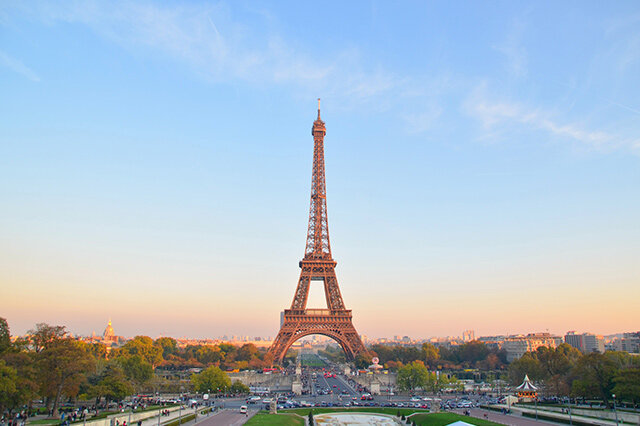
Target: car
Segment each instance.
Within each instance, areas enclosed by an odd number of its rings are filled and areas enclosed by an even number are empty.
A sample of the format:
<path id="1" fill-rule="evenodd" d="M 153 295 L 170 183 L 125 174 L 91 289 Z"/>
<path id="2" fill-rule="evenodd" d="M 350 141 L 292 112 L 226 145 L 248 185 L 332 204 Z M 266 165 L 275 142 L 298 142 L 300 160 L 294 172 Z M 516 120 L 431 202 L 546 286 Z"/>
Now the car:
<path id="1" fill-rule="evenodd" d="M 248 410 L 247 406 L 244 406 L 244 405 L 240 407 L 240 413 L 243 414 L 247 414 L 247 410 Z"/>

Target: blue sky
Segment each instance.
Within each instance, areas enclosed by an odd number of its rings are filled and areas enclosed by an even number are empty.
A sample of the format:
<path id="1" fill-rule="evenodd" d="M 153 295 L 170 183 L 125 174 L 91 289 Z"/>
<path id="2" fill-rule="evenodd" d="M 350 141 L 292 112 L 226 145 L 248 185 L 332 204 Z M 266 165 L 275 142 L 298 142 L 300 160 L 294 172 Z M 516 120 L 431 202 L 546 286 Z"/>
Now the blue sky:
<path id="1" fill-rule="evenodd" d="M 0 4 L 0 243 L 1 309 L 17 333 L 40 321 L 65 324 L 77 332 L 101 331 L 110 316 L 118 333 L 202 336 L 228 334 L 275 335 L 280 310 L 290 305 L 304 248 L 309 197 L 312 144 L 310 129 L 319 96 L 327 128 L 326 149 L 329 225 L 339 281 L 348 307 L 354 309 L 356 326 L 364 335 L 455 335 L 470 327 L 480 334 L 572 329 L 604 333 L 634 329 L 640 321 L 635 302 L 640 296 L 640 102 L 640 5 L 636 2 L 325 2 L 4 2 Z M 537 314 L 521 316 L 523 305 Z"/>

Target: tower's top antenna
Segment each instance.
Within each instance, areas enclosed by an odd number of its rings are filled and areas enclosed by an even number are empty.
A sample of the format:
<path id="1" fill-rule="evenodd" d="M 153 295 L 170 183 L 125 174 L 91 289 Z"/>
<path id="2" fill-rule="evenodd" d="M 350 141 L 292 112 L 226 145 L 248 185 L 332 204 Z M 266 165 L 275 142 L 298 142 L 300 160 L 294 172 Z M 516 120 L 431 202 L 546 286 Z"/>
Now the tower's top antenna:
<path id="1" fill-rule="evenodd" d="M 320 98 L 316 99 L 318 100 L 318 119 L 320 119 Z"/>

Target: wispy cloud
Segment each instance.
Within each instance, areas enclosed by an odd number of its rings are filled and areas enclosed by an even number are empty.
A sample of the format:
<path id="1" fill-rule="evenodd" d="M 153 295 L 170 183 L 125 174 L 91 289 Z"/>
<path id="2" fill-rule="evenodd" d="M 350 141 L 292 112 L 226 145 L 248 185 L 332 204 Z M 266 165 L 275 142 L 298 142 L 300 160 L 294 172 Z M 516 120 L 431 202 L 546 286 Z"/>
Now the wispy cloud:
<path id="1" fill-rule="evenodd" d="M 289 43 L 271 29 L 272 23 L 263 13 L 250 11 L 255 14 L 257 24 L 250 27 L 234 19 L 228 7 L 223 4 L 189 4 L 169 5 L 161 3 L 103 2 L 89 0 L 80 2 L 40 3 L 35 8 L 31 2 L 26 13 L 36 14 L 36 18 L 49 23 L 62 22 L 83 25 L 103 37 L 136 54 L 146 54 L 150 51 L 184 62 L 205 78 L 217 82 L 244 81 L 255 85 L 272 84 L 291 85 L 312 95 L 319 93 L 343 99 L 348 98 L 349 103 L 364 103 L 373 98 L 385 95 L 393 98 L 393 92 L 403 81 L 384 69 L 369 70 L 359 59 L 358 52 L 349 46 L 327 57 L 316 57 L 305 50 Z"/>
<path id="2" fill-rule="evenodd" d="M 39 76 L 31 69 L 25 65 L 19 60 L 10 56 L 4 52 L 0 50 L 0 65 L 1 65 L 13 71 L 22 75 L 32 81 L 36 82 L 40 82 Z"/>
<path id="3" fill-rule="evenodd" d="M 522 45 L 522 37 L 525 30 L 525 26 L 524 23 L 518 20 L 514 20 L 511 24 L 506 38 L 503 43 L 491 47 L 505 55 L 507 63 L 507 69 L 512 76 L 519 77 L 523 77 L 527 75 L 528 69 L 528 56 L 526 50 Z"/>
<path id="4" fill-rule="evenodd" d="M 636 150 L 640 149 L 640 138 L 627 138 L 608 132 L 588 129 L 584 124 L 568 121 L 564 121 L 556 117 L 553 112 L 538 108 L 529 107 L 521 103 L 495 99 L 488 96 L 485 84 L 481 85 L 463 102 L 463 111 L 479 121 L 487 134 L 493 137 L 512 131 L 525 128 L 533 129 L 545 132 L 552 137 L 580 143 L 593 149 L 611 149 L 624 147 Z"/>

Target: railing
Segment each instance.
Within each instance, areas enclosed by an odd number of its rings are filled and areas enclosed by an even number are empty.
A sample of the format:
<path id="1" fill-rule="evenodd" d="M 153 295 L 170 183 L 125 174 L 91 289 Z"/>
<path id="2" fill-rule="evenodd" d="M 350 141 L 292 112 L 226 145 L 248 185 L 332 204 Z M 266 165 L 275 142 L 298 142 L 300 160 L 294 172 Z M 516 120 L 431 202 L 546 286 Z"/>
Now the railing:
<path id="1" fill-rule="evenodd" d="M 285 315 L 290 316 L 292 315 L 297 316 L 323 316 L 346 317 L 351 317 L 351 310 L 340 310 L 320 309 L 304 309 L 306 310 L 296 309 L 292 310 L 287 308 L 285 311 Z"/>
<path id="2" fill-rule="evenodd" d="M 332 312 L 328 309 L 306 309 L 305 311 L 305 315 L 320 316 L 329 316 Z"/>

